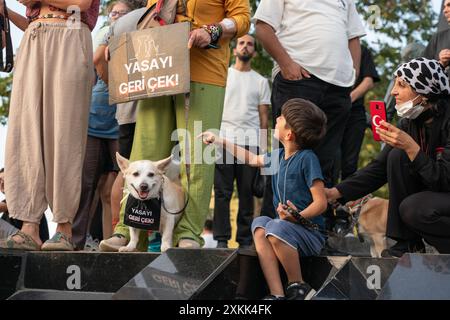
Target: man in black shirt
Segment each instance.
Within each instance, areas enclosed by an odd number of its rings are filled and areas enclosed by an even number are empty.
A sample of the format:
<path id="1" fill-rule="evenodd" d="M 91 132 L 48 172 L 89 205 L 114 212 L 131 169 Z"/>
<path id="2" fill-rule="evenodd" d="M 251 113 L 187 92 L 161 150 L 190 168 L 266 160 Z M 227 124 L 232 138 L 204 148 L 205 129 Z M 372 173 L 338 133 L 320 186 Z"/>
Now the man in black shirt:
<path id="1" fill-rule="evenodd" d="M 348 120 L 347 119 L 345 130 L 338 157 L 335 162 L 333 183 L 336 183 L 340 174 L 342 181 L 358 170 L 358 165 L 359 155 L 363 141 L 365 130 L 367 126 L 366 112 L 364 104 L 365 94 L 374 87 L 374 83 L 380 81 L 371 53 L 365 46 L 361 45 L 361 58 L 360 73 L 351 93 L 352 106 Z M 348 221 L 348 215 L 347 211 L 338 209 L 336 211 L 336 218 L 329 222 L 329 228 L 333 228 L 336 233 L 341 233 L 347 231 Z"/>
<path id="2" fill-rule="evenodd" d="M 364 103 L 365 94 L 374 87 L 374 83 L 380 81 L 371 53 L 365 46 L 361 46 L 361 63 L 359 76 L 351 93 L 352 107 L 350 115 L 347 121 L 344 135 L 341 146 L 341 153 L 336 170 L 336 178 L 339 178 L 339 170 L 341 174 L 342 181 L 357 170 L 359 155 L 367 125 L 366 113 Z"/>

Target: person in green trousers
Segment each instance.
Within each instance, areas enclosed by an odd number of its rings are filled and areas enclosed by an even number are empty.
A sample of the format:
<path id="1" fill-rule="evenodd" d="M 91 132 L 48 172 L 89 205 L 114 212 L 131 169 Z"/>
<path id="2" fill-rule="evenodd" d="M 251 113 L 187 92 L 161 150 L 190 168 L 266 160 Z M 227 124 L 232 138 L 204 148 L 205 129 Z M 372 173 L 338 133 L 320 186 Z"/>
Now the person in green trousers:
<path id="1" fill-rule="evenodd" d="M 181 178 L 184 189 L 188 192 L 189 202 L 181 218 L 174 231 L 174 245 L 186 248 L 198 248 L 204 244 L 200 235 L 208 213 L 214 174 L 214 165 L 197 156 L 203 154 L 205 146 L 196 142 L 196 134 L 209 129 L 219 129 L 221 122 L 229 57 L 229 43 L 232 38 L 242 36 L 248 32 L 250 24 L 250 8 L 247 0 L 210 0 L 200 2 L 187 2 L 184 14 L 177 15 L 176 22 L 190 21 L 192 25 L 189 41 L 191 77 L 191 88 L 187 112 L 185 95 L 181 95 L 152 98 L 139 101 L 137 114 L 135 135 L 130 160 L 133 161 L 145 159 L 155 161 L 168 157 L 174 149 L 178 136 L 181 153 Z M 124 206 L 121 207 L 120 221 L 115 229 L 112 237 L 101 242 L 99 247 L 103 251 L 116 251 L 129 242 L 129 231 L 127 226 L 123 224 Z M 189 189 L 185 163 L 185 142 L 183 133 L 187 129 L 189 142 L 189 151 L 191 162 L 189 166 Z M 147 234 L 142 232 L 138 247 L 139 251 L 147 251 Z M 176 129 L 180 129 L 175 135 Z"/>

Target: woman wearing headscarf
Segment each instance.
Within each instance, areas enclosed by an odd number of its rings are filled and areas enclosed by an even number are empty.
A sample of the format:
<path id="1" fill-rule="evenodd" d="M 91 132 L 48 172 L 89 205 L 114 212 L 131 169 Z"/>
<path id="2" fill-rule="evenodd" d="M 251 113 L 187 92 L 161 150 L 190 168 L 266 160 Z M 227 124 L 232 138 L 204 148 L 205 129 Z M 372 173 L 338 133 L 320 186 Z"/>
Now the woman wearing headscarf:
<path id="1" fill-rule="evenodd" d="M 377 130 L 382 140 L 386 145 L 376 159 L 335 187 L 326 191 L 329 202 L 337 200 L 341 202 L 357 199 L 380 188 L 387 183 L 389 187 L 389 205 L 386 235 L 397 241 L 395 245 L 383 251 L 381 255 L 399 257 L 408 252 L 426 252 L 422 239 L 433 246 L 441 253 L 450 253 L 450 116 L 449 99 L 450 92 L 449 79 L 442 66 L 438 61 L 418 58 L 403 64 L 395 71 L 395 83 L 391 93 L 396 99 L 396 110 L 401 119 L 397 127 L 383 120 Z"/>

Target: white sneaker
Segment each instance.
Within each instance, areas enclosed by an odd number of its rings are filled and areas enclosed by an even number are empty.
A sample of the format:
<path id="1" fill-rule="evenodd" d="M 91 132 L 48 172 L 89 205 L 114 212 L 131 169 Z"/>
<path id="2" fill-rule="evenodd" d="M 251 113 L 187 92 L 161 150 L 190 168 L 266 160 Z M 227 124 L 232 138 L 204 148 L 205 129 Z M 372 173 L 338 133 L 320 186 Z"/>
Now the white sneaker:
<path id="1" fill-rule="evenodd" d="M 109 239 L 103 240 L 100 242 L 99 247 L 100 251 L 105 252 L 118 252 L 119 248 L 127 245 L 128 241 L 126 237 L 120 234 L 113 234 Z"/>
<path id="2" fill-rule="evenodd" d="M 179 241 L 178 246 L 179 248 L 194 249 L 198 249 L 200 248 L 200 244 L 194 240 L 192 239 L 184 238 Z"/>
<path id="3" fill-rule="evenodd" d="M 84 251 L 99 251 L 99 240 L 97 239 L 94 240 L 91 235 L 88 235 L 86 239 L 85 245 L 84 247 Z"/>

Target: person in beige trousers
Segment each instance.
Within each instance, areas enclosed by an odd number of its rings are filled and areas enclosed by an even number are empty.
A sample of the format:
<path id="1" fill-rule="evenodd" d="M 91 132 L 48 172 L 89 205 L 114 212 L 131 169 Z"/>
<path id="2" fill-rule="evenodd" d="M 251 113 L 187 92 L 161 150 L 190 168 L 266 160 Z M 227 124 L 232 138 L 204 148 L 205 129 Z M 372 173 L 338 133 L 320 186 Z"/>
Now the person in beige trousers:
<path id="1" fill-rule="evenodd" d="M 20 0 L 27 8 L 28 26 L 25 31 L 16 60 L 11 98 L 6 146 L 5 169 L 5 193 L 7 197 L 10 217 L 24 221 L 22 229 L 4 240 L 0 241 L 0 248 L 27 250 L 73 250 L 71 238 L 71 226 L 78 207 L 80 198 L 82 169 L 87 135 L 88 116 L 94 73 L 91 32 L 95 25 L 98 16 L 99 0 L 43 0 L 39 2 L 28 0 Z M 56 234 L 43 244 L 39 236 L 39 222 L 48 205 L 53 213 L 53 221 L 57 223 Z M 70 22 L 66 8 L 76 3 L 81 12 L 81 22 Z"/>

